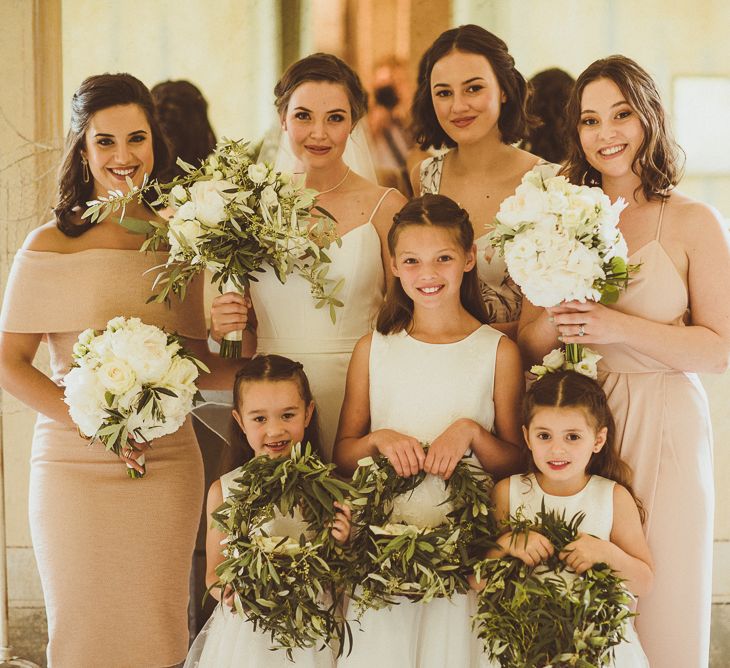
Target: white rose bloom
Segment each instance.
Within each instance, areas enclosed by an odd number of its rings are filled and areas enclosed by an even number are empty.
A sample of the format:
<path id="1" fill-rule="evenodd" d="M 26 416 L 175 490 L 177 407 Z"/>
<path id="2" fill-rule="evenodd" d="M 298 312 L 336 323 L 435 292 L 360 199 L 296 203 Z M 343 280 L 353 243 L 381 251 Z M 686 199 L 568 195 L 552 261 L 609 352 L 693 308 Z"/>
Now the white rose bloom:
<path id="1" fill-rule="evenodd" d="M 260 197 L 261 205 L 267 208 L 273 208 L 279 205 L 279 198 L 277 193 L 273 186 L 269 185 L 262 190 Z"/>
<path id="2" fill-rule="evenodd" d="M 133 405 L 135 405 L 140 393 L 142 392 L 142 387 L 140 384 L 136 384 L 117 398 L 117 405 L 120 411 L 127 412 L 131 410 Z"/>
<path id="3" fill-rule="evenodd" d="M 188 201 L 181 206 L 176 212 L 175 216 L 171 219 L 170 223 L 177 220 L 179 222 L 189 220 L 195 220 L 196 216 L 196 206 L 194 202 Z"/>
<path id="4" fill-rule="evenodd" d="M 253 183 L 258 184 L 262 184 L 267 180 L 269 173 L 268 167 L 262 163 L 256 163 L 249 165 L 246 173 Z"/>
<path id="5" fill-rule="evenodd" d="M 140 329 L 131 335 L 125 332 L 118 332 L 113 335 L 112 346 L 115 355 L 129 364 L 142 384 L 158 382 L 167 372 L 171 364 L 171 357 L 167 349 L 167 335 L 159 328 L 149 325 L 143 325 Z"/>
<path id="6" fill-rule="evenodd" d="M 122 360 L 118 359 L 103 363 L 97 371 L 99 381 L 104 386 L 106 390 L 116 395 L 122 395 L 136 384 L 136 377 L 134 372 L 130 366 Z"/>
<path id="7" fill-rule="evenodd" d="M 236 190 L 236 185 L 224 180 L 213 180 L 209 181 L 200 181 L 193 184 L 190 190 L 190 197 L 195 206 L 197 220 L 210 227 L 216 226 L 226 220 L 225 206 L 232 198 L 232 194 L 224 193 L 225 190 Z"/>
<path id="8" fill-rule="evenodd" d="M 168 238 L 171 249 L 170 254 L 177 259 L 183 256 L 184 246 L 181 245 L 180 240 L 197 254 L 198 250 L 198 245 L 201 238 L 205 233 L 203 226 L 196 220 L 181 220 L 177 218 L 173 218 L 169 224 Z"/>
<path id="9" fill-rule="evenodd" d="M 185 189 L 182 185 L 178 184 L 173 187 L 170 193 L 170 203 L 174 208 L 178 208 L 187 201 L 188 197 L 187 193 Z"/>
<path id="10" fill-rule="evenodd" d="M 562 368 L 565 361 L 565 355 L 563 349 L 554 349 L 544 357 L 542 363 L 543 366 L 552 371 Z"/>
<path id="11" fill-rule="evenodd" d="M 195 392 L 194 383 L 199 374 L 198 368 L 193 362 L 188 359 L 179 357 L 175 357 L 167 373 L 159 384 L 174 391 L 181 390 L 189 392 Z"/>
<path id="12" fill-rule="evenodd" d="M 64 378 L 65 392 L 64 402 L 69 406 L 69 413 L 73 421 L 85 435 L 91 437 L 98 429 L 106 416 L 104 399 L 105 389 L 98 379 L 96 374 L 88 368 L 73 368 Z"/>

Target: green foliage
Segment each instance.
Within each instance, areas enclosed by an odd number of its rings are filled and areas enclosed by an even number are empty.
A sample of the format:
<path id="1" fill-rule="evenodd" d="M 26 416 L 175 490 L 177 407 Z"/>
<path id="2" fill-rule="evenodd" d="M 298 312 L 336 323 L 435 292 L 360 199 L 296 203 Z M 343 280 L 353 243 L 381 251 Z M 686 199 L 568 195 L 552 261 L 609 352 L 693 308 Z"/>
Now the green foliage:
<path id="1" fill-rule="evenodd" d="M 465 460 L 460 461 L 447 483 L 448 498 L 443 502 L 454 504 L 445 524 L 435 527 L 422 527 L 389 524 L 395 497 L 411 493 L 425 478 L 425 471 L 409 477 L 399 477 L 385 456 L 362 459 L 352 481 L 360 497 L 355 500 L 356 549 L 357 567 L 353 572 L 356 576 L 350 587 L 360 613 L 369 608 L 378 608 L 398 602 L 401 596 L 426 602 L 436 597 L 446 597 L 467 591 L 471 563 L 490 546 L 490 499 L 491 479 L 480 467 Z"/>
<path id="2" fill-rule="evenodd" d="M 337 586 L 351 567 L 351 554 L 332 537 L 330 526 L 335 516 L 334 501 L 344 503 L 355 493 L 350 485 L 332 476 L 334 465 L 323 463 L 307 446 L 295 445 L 289 457 L 272 459 L 267 456 L 259 456 L 245 464 L 231 494 L 213 515 L 213 521 L 227 536 L 224 552 L 225 560 L 216 568 L 220 587 L 230 586 L 233 590 L 235 610 L 260 630 L 269 634 L 274 645 L 285 649 L 290 657 L 296 647 L 337 646 L 341 653 L 351 639 L 349 624 L 338 613 L 343 591 Z M 298 537 L 298 546 L 286 537 L 274 537 L 267 546 L 261 539 L 263 525 L 274 518 L 277 510 L 285 517 L 297 508 L 301 509 L 309 529 Z"/>
<path id="3" fill-rule="evenodd" d="M 555 547 L 555 552 L 544 564 L 530 568 L 519 559 L 512 557 L 484 560 L 475 566 L 475 576 L 486 584 L 479 596 L 478 609 L 473 622 L 488 654 L 502 668 L 562 668 L 572 666 L 583 668 L 597 668 L 610 665 L 613 657 L 613 648 L 622 641 L 625 625 L 633 614 L 629 608 L 632 598 L 614 572 L 605 564 L 598 564 L 579 577 L 567 570 L 558 555 L 566 545 L 575 539 L 584 516 L 581 512 L 566 522 L 565 512 L 545 511 L 544 503 L 534 522 L 518 514 L 506 521 L 506 528 L 513 532 L 513 540 L 520 541 L 531 531 L 537 531 L 545 535 Z"/>
<path id="4" fill-rule="evenodd" d="M 207 267 L 212 273 L 212 280 L 222 292 L 227 283 L 242 292 L 267 266 L 273 269 L 282 284 L 295 271 L 311 284 L 311 293 L 317 309 L 327 307 L 334 323 L 337 309 L 343 305 L 339 297 L 343 281 L 335 281 L 326 277 L 330 259 L 324 250 L 332 243 L 342 244 L 335 232 L 335 222 L 331 215 L 314 203 L 317 192 L 294 184 L 290 176 L 254 162 L 250 145 L 243 141 L 221 140 L 213 154 L 197 168 L 179 160 L 178 164 L 187 172 L 168 183 L 146 182 L 139 189 L 130 184 L 128 195 L 116 190 L 88 205 L 83 217 L 99 223 L 113 213 L 119 213 L 121 224 L 131 231 L 147 235 L 141 251 L 170 250 L 170 257 L 160 269 L 149 301 L 166 302 L 174 295 L 184 300 L 188 284 Z M 155 194 L 154 206 L 175 208 L 192 197 L 190 189 L 196 183 L 223 180 L 234 185 L 231 189 L 223 191 L 227 196 L 224 219 L 213 224 L 201 223 L 202 232 L 193 239 L 181 233 L 174 214 L 170 221 L 131 219 L 125 216 L 126 205 L 133 201 L 142 202 L 145 195 Z M 264 171 L 265 178 L 253 181 L 248 170 L 254 165 Z"/>

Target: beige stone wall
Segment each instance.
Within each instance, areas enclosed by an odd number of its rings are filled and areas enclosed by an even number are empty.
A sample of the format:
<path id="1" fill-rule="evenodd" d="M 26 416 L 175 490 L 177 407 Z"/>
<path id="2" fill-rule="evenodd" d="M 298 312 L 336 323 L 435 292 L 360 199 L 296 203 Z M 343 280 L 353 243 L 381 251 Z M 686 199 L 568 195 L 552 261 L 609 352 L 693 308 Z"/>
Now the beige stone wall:
<path id="1" fill-rule="evenodd" d="M 236 139 L 260 137 L 276 119 L 273 109 L 273 87 L 279 72 L 279 59 L 277 11 L 279 3 L 272 0 L 216 0 L 210 3 L 199 0 L 126 0 L 63 0 L 63 99 L 66 106 L 64 124 L 68 120 L 66 108 L 73 92 L 84 78 L 91 74 L 126 71 L 136 76 L 149 86 L 168 79 L 187 79 L 199 86 L 209 102 L 210 119 L 217 135 Z"/>

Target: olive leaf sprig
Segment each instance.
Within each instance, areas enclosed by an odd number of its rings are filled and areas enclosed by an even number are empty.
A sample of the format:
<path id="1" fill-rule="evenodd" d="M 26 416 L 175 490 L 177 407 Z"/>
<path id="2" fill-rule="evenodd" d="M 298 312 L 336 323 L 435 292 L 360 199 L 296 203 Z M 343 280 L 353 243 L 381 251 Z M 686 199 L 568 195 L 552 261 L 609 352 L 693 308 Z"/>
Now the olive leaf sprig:
<path id="1" fill-rule="evenodd" d="M 339 613 L 342 591 L 338 586 L 351 566 L 350 552 L 332 537 L 330 527 L 335 515 L 334 500 L 344 504 L 354 493 L 348 484 L 331 476 L 335 465 L 324 464 L 308 445 L 296 444 L 289 457 L 271 459 L 266 456 L 256 457 L 243 466 L 229 497 L 213 514 L 213 521 L 227 536 L 223 549 L 225 560 L 216 568 L 220 587 L 230 586 L 234 593 L 234 606 L 239 615 L 249 620 L 259 629 L 269 634 L 275 647 L 285 649 L 291 659 L 293 649 L 328 645 L 343 650 L 352 640 L 349 626 Z M 265 524 L 279 515 L 286 517 L 300 510 L 308 529 L 298 536 L 270 536 L 263 530 Z"/>
<path id="2" fill-rule="evenodd" d="M 246 142 L 225 139 L 218 143 L 214 152 L 197 167 L 178 161 L 185 173 L 167 184 L 145 180 L 139 188 L 128 179 L 129 192 L 110 191 L 109 195 L 87 203 L 87 208 L 82 217 L 98 223 L 114 212 L 120 213 L 120 223 L 131 231 L 148 235 L 140 250 L 148 251 L 166 250 L 169 254 L 166 262 L 160 266 L 150 301 L 167 302 L 173 294 L 184 300 L 188 286 L 195 276 L 207 269 L 212 272 L 212 282 L 222 291 L 244 292 L 268 265 L 282 284 L 295 271 L 310 284 L 310 290 L 316 308 L 328 307 L 331 320 L 335 322 L 336 308 L 344 305 L 338 297 L 345 279 L 335 280 L 328 277 L 330 259 L 326 251 L 332 243 L 340 244 L 333 217 L 316 203 L 317 191 L 305 188 L 303 182 L 266 164 L 254 162 Z M 153 207 L 170 207 L 172 214 L 169 220 L 151 217 L 145 221 L 125 216 L 128 204 L 154 198 Z M 241 353 L 241 334 L 237 333 L 225 337 L 221 353 L 223 357 L 238 357 Z"/>
<path id="3" fill-rule="evenodd" d="M 357 529 L 354 551 L 359 561 L 354 573 L 358 576 L 353 584 L 351 594 L 361 615 L 367 608 L 378 608 L 398 602 L 400 596 L 426 602 L 436 597 L 446 597 L 468 591 L 467 579 L 474 554 L 482 553 L 490 543 L 490 498 L 491 478 L 479 467 L 465 460 L 459 462 L 446 484 L 444 504 L 450 504 L 453 509 L 446 516 L 446 521 L 437 527 L 424 527 L 390 522 L 395 498 L 408 494 L 424 481 L 426 474 L 422 471 L 410 477 L 399 477 L 385 456 L 361 459 L 352 483 L 360 496 L 353 501 L 355 508 L 354 523 Z"/>
<path id="4" fill-rule="evenodd" d="M 519 559 L 510 556 L 497 559 L 486 559 L 475 566 L 476 579 L 485 582 L 485 588 L 479 593 L 477 614 L 473 618 L 473 624 L 490 658 L 502 668 L 539 668 L 578 666 L 585 668 L 597 668 L 610 665 L 613 657 L 613 648 L 622 641 L 625 625 L 633 614 L 629 607 L 633 599 L 620 578 L 605 564 L 597 564 L 581 576 L 569 572 L 557 555 L 577 537 L 579 527 L 585 516 L 581 512 L 566 521 L 565 512 L 546 511 L 544 502 L 534 521 L 527 519 L 519 512 L 504 523 L 513 532 L 512 540 L 524 540 L 528 531 L 537 531 L 544 534 L 555 547 L 554 553 L 545 563 L 530 568 Z"/>

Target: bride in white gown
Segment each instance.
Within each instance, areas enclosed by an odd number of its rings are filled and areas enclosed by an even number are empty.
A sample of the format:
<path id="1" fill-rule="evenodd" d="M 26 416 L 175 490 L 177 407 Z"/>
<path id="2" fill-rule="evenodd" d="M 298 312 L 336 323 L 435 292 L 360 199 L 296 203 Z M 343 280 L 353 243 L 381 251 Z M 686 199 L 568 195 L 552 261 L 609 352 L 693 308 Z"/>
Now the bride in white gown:
<path id="1" fill-rule="evenodd" d="M 373 321 L 384 296 L 388 257 L 386 239 L 394 214 L 405 204 L 405 198 L 395 190 L 381 187 L 357 174 L 342 159 L 351 133 L 367 109 L 367 95 L 356 73 L 336 56 L 321 53 L 309 56 L 291 65 L 275 87 L 276 104 L 286 138 L 298 166 L 295 171 L 304 172 L 306 185 L 319 191 L 317 202 L 334 217 L 342 246 L 332 245 L 328 253 L 332 261 L 327 276 L 333 280 L 346 279 L 339 296 L 345 306 L 337 309 L 336 322 L 332 323 L 328 309 L 316 309 L 307 280 L 292 274 L 283 286 L 271 270 L 257 276 L 247 297 L 228 292 L 214 299 L 211 312 L 211 333 L 216 340 L 226 333 L 248 327 L 244 337 L 244 354 L 277 353 L 301 362 L 310 381 L 320 418 L 323 456 L 330 461 L 344 391 L 346 374 L 352 350 L 358 339 L 372 329 Z"/>

